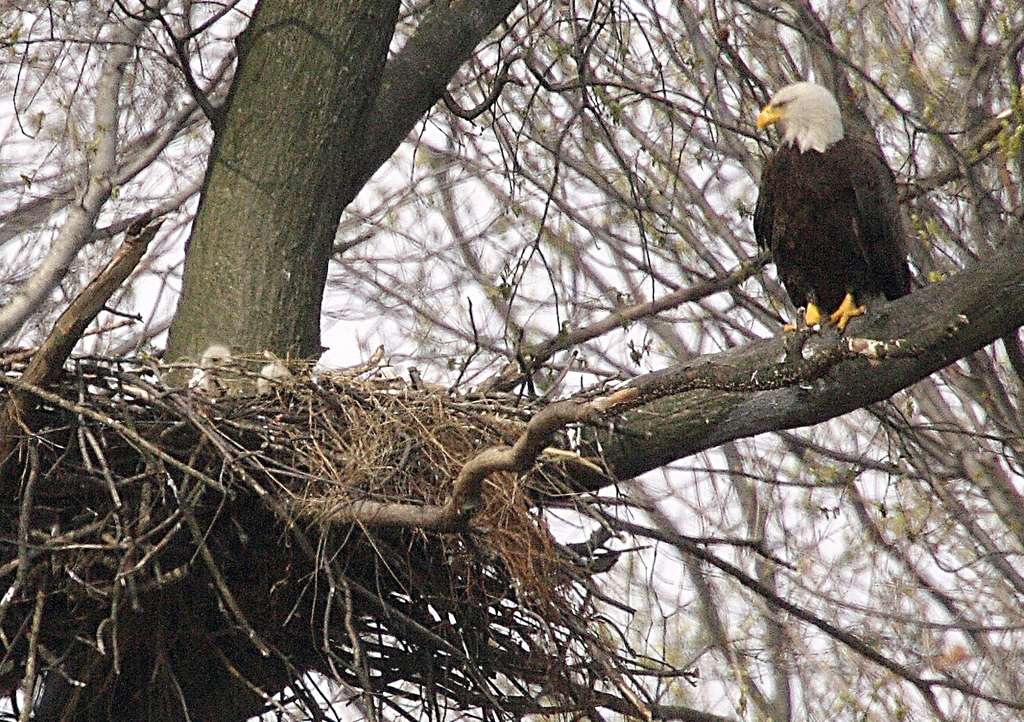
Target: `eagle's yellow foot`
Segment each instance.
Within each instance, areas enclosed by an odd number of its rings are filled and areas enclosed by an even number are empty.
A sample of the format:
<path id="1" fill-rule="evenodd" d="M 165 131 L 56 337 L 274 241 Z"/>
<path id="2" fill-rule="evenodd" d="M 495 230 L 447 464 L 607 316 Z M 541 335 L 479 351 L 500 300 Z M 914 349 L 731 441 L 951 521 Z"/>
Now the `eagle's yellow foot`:
<path id="1" fill-rule="evenodd" d="M 805 313 L 805 323 L 807 327 L 813 327 L 821 323 L 821 313 L 816 304 L 812 302 L 807 305 Z"/>
<path id="2" fill-rule="evenodd" d="M 807 328 L 812 328 L 816 325 L 820 324 L 821 320 L 821 315 L 819 310 L 814 303 L 810 303 L 807 307 L 805 311 L 804 321 Z M 800 328 L 797 323 L 790 323 L 783 326 L 784 333 L 790 333 L 798 331 Z"/>
<path id="3" fill-rule="evenodd" d="M 852 318 L 865 314 L 865 306 L 856 304 L 852 294 L 848 292 L 845 296 L 839 308 L 830 315 L 830 321 L 839 327 L 840 332 L 844 331 L 846 326 Z"/>

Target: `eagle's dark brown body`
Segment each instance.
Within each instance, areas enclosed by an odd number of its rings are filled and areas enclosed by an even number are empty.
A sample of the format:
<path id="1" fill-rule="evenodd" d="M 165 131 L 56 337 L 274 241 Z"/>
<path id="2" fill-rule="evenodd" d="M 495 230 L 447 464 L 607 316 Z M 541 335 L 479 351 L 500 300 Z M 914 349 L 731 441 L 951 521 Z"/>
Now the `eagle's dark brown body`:
<path id="1" fill-rule="evenodd" d="M 770 250 L 781 279 L 793 303 L 800 308 L 815 302 L 826 314 L 839 307 L 846 293 L 851 291 L 860 304 L 868 297 L 882 295 L 891 300 L 910 293 L 910 278 L 893 176 L 884 161 L 872 150 L 848 137 L 830 146 L 824 153 L 813 150 L 801 152 L 794 146 L 781 146 L 767 163 L 763 171 L 754 220 L 755 235 L 761 247 Z"/>

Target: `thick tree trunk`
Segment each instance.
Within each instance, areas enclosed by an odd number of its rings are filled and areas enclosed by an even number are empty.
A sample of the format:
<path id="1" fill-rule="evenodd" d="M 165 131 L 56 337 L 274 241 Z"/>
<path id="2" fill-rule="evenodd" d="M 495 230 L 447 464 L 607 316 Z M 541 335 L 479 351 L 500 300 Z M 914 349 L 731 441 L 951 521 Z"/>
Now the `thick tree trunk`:
<path id="1" fill-rule="evenodd" d="M 335 231 L 345 202 L 336 189 L 348 186 L 361 165 L 358 152 L 365 117 L 373 105 L 398 14 L 399 0 L 263 0 L 239 42 L 238 69 L 214 144 L 199 209 L 187 250 L 181 302 L 169 335 L 169 358 L 196 357 L 213 341 L 243 352 L 269 351 L 310 357 L 318 353 L 320 306 Z M 138 612 L 125 611 L 117 623 L 123 646 L 118 660 L 84 643 L 64 663 L 64 671 L 76 684 L 56 673 L 48 674 L 35 717 L 44 721 L 129 720 L 169 722 L 187 719 L 247 720 L 265 704 L 263 694 L 279 691 L 296 672 L 274 658 L 261 658 L 247 639 L 237 640 L 213 624 L 222 617 L 215 610 L 195 608 L 195 601 L 211 595 L 182 589 L 159 599 L 150 597 Z"/>
<path id="2" fill-rule="evenodd" d="M 197 358 L 211 343 L 223 343 L 239 353 L 269 351 L 308 357 L 318 353 L 320 306 L 335 232 L 342 210 L 444 91 L 449 80 L 477 44 L 516 6 L 519 0 L 470 0 L 438 4 L 427 11 L 413 38 L 384 66 L 398 11 L 398 0 L 262 0 L 238 44 L 238 69 L 219 122 L 199 208 L 187 249 L 181 301 L 168 341 L 168 359 Z M 313 650 L 288 648 L 293 635 L 283 628 L 273 646 L 288 651 L 290 667 L 274 656 L 263 658 L 240 630 L 222 628 L 223 614 L 201 607 L 210 590 L 183 587 L 120 614 L 117 625 L 121 646 L 117 661 L 86 642 L 72 652 L 61 667 L 67 676 L 49 673 L 34 715 L 39 720 L 129 720 L 167 722 L 189 719 L 246 720 L 265 706 L 265 694 L 274 694 L 302 671 L 315 667 Z M 249 566 L 274 566 L 273 553 L 255 554 Z M 244 607 L 246 588 L 263 589 L 251 580 L 234 591 Z M 267 571 L 263 581 L 280 577 Z"/>
<path id="3" fill-rule="evenodd" d="M 348 186 L 362 164 L 358 154 L 365 117 L 375 101 L 399 7 L 398 0 L 328 0 L 313 3 L 296 0 L 262 0 L 249 27 L 238 40 L 238 70 L 215 141 L 199 209 L 187 250 L 181 299 L 168 341 L 168 358 L 197 358 L 210 343 L 221 343 L 239 352 L 258 353 L 266 348 L 280 355 L 316 356 L 320 349 L 320 308 L 335 231 L 346 201 L 337 192 Z"/>

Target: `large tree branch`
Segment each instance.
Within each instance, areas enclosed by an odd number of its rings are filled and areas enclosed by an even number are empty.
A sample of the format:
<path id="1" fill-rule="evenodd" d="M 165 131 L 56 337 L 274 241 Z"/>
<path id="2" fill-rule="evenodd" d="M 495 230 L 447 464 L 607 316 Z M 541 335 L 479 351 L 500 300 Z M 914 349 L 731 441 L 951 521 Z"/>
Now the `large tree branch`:
<path id="1" fill-rule="evenodd" d="M 710 382 L 694 389 L 693 378 L 749 378 L 754 380 L 768 368 L 777 374 L 788 343 L 781 335 L 740 348 L 700 358 L 636 379 L 633 384 L 650 402 L 625 414 L 614 430 L 597 433 L 608 469 L 618 478 L 626 479 L 728 441 L 767 432 L 815 424 L 882 400 L 1024 325 L 1024 231 L 1018 230 L 1008 239 L 1007 247 L 978 266 L 884 306 L 848 328 L 847 336 L 905 340 L 913 352 L 875 361 L 858 355 L 842 360 L 806 381 L 768 390 L 756 384 L 721 383 L 719 391 Z M 825 353 L 837 344 L 826 336 L 810 344 L 805 353 Z M 675 387 L 689 390 L 664 393 Z M 806 358 L 793 364 L 808 366 Z"/>
<path id="2" fill-rule="evenodd" d="M 519 4 L 519 0 L 463 0 L 453 3 L 437 3 L 429 11 L 405 46 L 388 61 L 375 102 L 366 119 L 361 153 L 352 154 L 362 162 L 350 185 L 340 190 L 344 203 L 348 204 L 372 175 L 394 152 L 425 113 L 444 96 L 448 83 L 479 43 Z"/>

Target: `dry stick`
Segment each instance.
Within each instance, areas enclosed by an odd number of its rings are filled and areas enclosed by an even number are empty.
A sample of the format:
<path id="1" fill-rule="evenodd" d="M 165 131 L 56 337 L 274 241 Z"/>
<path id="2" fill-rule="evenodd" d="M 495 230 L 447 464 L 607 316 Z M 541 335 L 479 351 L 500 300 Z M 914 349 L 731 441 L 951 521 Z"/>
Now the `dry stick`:
<path id="1" fill-rule="evenodd" d="M 625 701 L 634 707 L 634 711 L 629 715 L 639 717 L 647 722 L 652 722 L 653 714 L 649 704 L 640 699 L 638 695 L 628 687 L 620 670 L 615 668 L 608 660 L 606 654 L 592 643 L 588 643 L 588 650 L 593 661 L 601 667 L 614 686 L 620 693 Z"/>
<path id="2" fill-rule="evenodd" d="M 159 221 L 148 226 L 142 221 L 129 229 L 121 246 L 114 257 L 99 275 L 85 287 L 58 319 L 52 331 L 33 356 L 21 379 L 29 383 L 43 386 L 52 381 L 61 370 L 64 363 L 88 326 L 137 265 L 163 222 Z"/>
<path id="3" fill-rule="evenodd" d="M 379 722 L 379 716 L 372 695 L 373 688 L 363 647 L 360 637 L 355 628 L 353 620 L 354 612 L 352 594 L 351 589 L 344 575 L 336 577 L 336 581 L 342 586 L 344 605 L 344 623 L 352 648 L 352 664 L 362 687 L 366 715 L 370 722 Z M 325 612 L 325 624 L 328 619 Z M 327 639 L 326 630 L 325 628 L 325 639 Z"/>
<path id="4" fill-rule="evenodd" d="M 529 468 L 546 445 L 551 435 L 568 424 L 590 420 L 617 406 L 634 400 L 639 392 L 631 387 L 587 402 L 570 399 L 554 403 L 544 408 L 529 421 L 526 429 L 512 447 L 494 447 L 482 451 L 464 465 L 456 480 L 452 496 L 446 507 L 453 507 L 459 514 L 464 508 L 472 507 L 478 503 L 484 479 L 491 474 L 500 471 L 519 472 Z"/>
<path id="5" fill-rule="evenodd" d="M 7 638 L 2 625 L 9 607 L 24 588 L 26 578 L 31 568 L 29 561 L 29 539 L 30 517 L 35 486 L 39 476 L 39 460 L 37 448 L 29 447 L 29 467 L 27 479 L 24 486 L 18 524 L 17 563 L 14 582 L 8 587 L 0 601 L 0 638 L 8 649 L 13 645 Z"/>
<path id="6" fill-rule="evenodd" d="M 162 220 L 146 227 L 148 219 L 144 219 L 127 230 L 125 239 L 112 260 L 82 291 L 59 317 L 51 332 L 32 357 L 20 380 L 26 385 L 44 387 L 56 378 L 73 349 L 88 326 L 137 265 L 161 226 Z M 11 497 L 15 491 L 8 475 L 3 472 L 16 445 L 14 433 L 18 421 L 27 409 L 31 393 L 23 389 L 13 389 L 0 415 L 0 478 L 0 494 Z"/>
<path id="7" fill-rule="evenodd" d="M 0 375 L 0 385 L 12 388 L 12 396 L 15 391 L 23 391 L 59 407 L 90 419 L 111 428 L 138 448 L 148 452 L 167 464 L 179 470 L 188 477 L 193 477 L 223 494 L 229 494 L 228 489 L 218 481 L 172 456 L 120 421 L 83 405 L 68 401 L 61 396 L 34 385 L 28 384 L 21 380 Z"/>
<path id="8" fill-rule="evenodd" d="M 268 707 L 273 707 L 280 716 L 281 720 L 290 718 L 287 710 L 275 697 L 270 695 L 264 690 L 248 679 L 243 674 L 231 660 L 227 657 L 219 646 L 213 645 L 213 652 L 228 672 L 234 678 L 256 696 L 260 697 Z"/>
<path id="9" fill-rule="evenodd" d="M 497 707 L 501 706 L 487 687 L 486 681 L 465 652 L 450 641 L 433 630 L 427 628 L 392 605 L 380 596 L 371 592 L 354 580 L 348 578 L 341 572 L 337 559 L 322 558 L 300 526 L 291 524 L 294 519 L 287 508 L 272 495 L 263 496 L 264 503 L 284 522 L 289 523 L 300 548 L 309 560 L 316 565 L 321 565 L 328 577 L 329 584 L 340 587 L 339 580 L 344 579 L 347 586 L 359 595 L 362 602 L 374 607 L 392 625 L 400 625 L 404 633 L 413 635 L 434 645 L 443 650 L 453 658 L 465 663 L 468 677 L 477 682 L 487 700 Z"/>
<path id="10" fill-rule="evenodd" d="M 42 588 L 37 588 L 35 606 L 33 614 L 31 631 L 29 638 L 29 650 L 25 675 L 22 683 L 21 690 L 23 697 L 23 705 L 19 718 L 19 722 L 29 722 L 32 709 L 32 702 L 37 672 L 38 643 L 40 631 L 43 606 L 45 596 Z"/>

